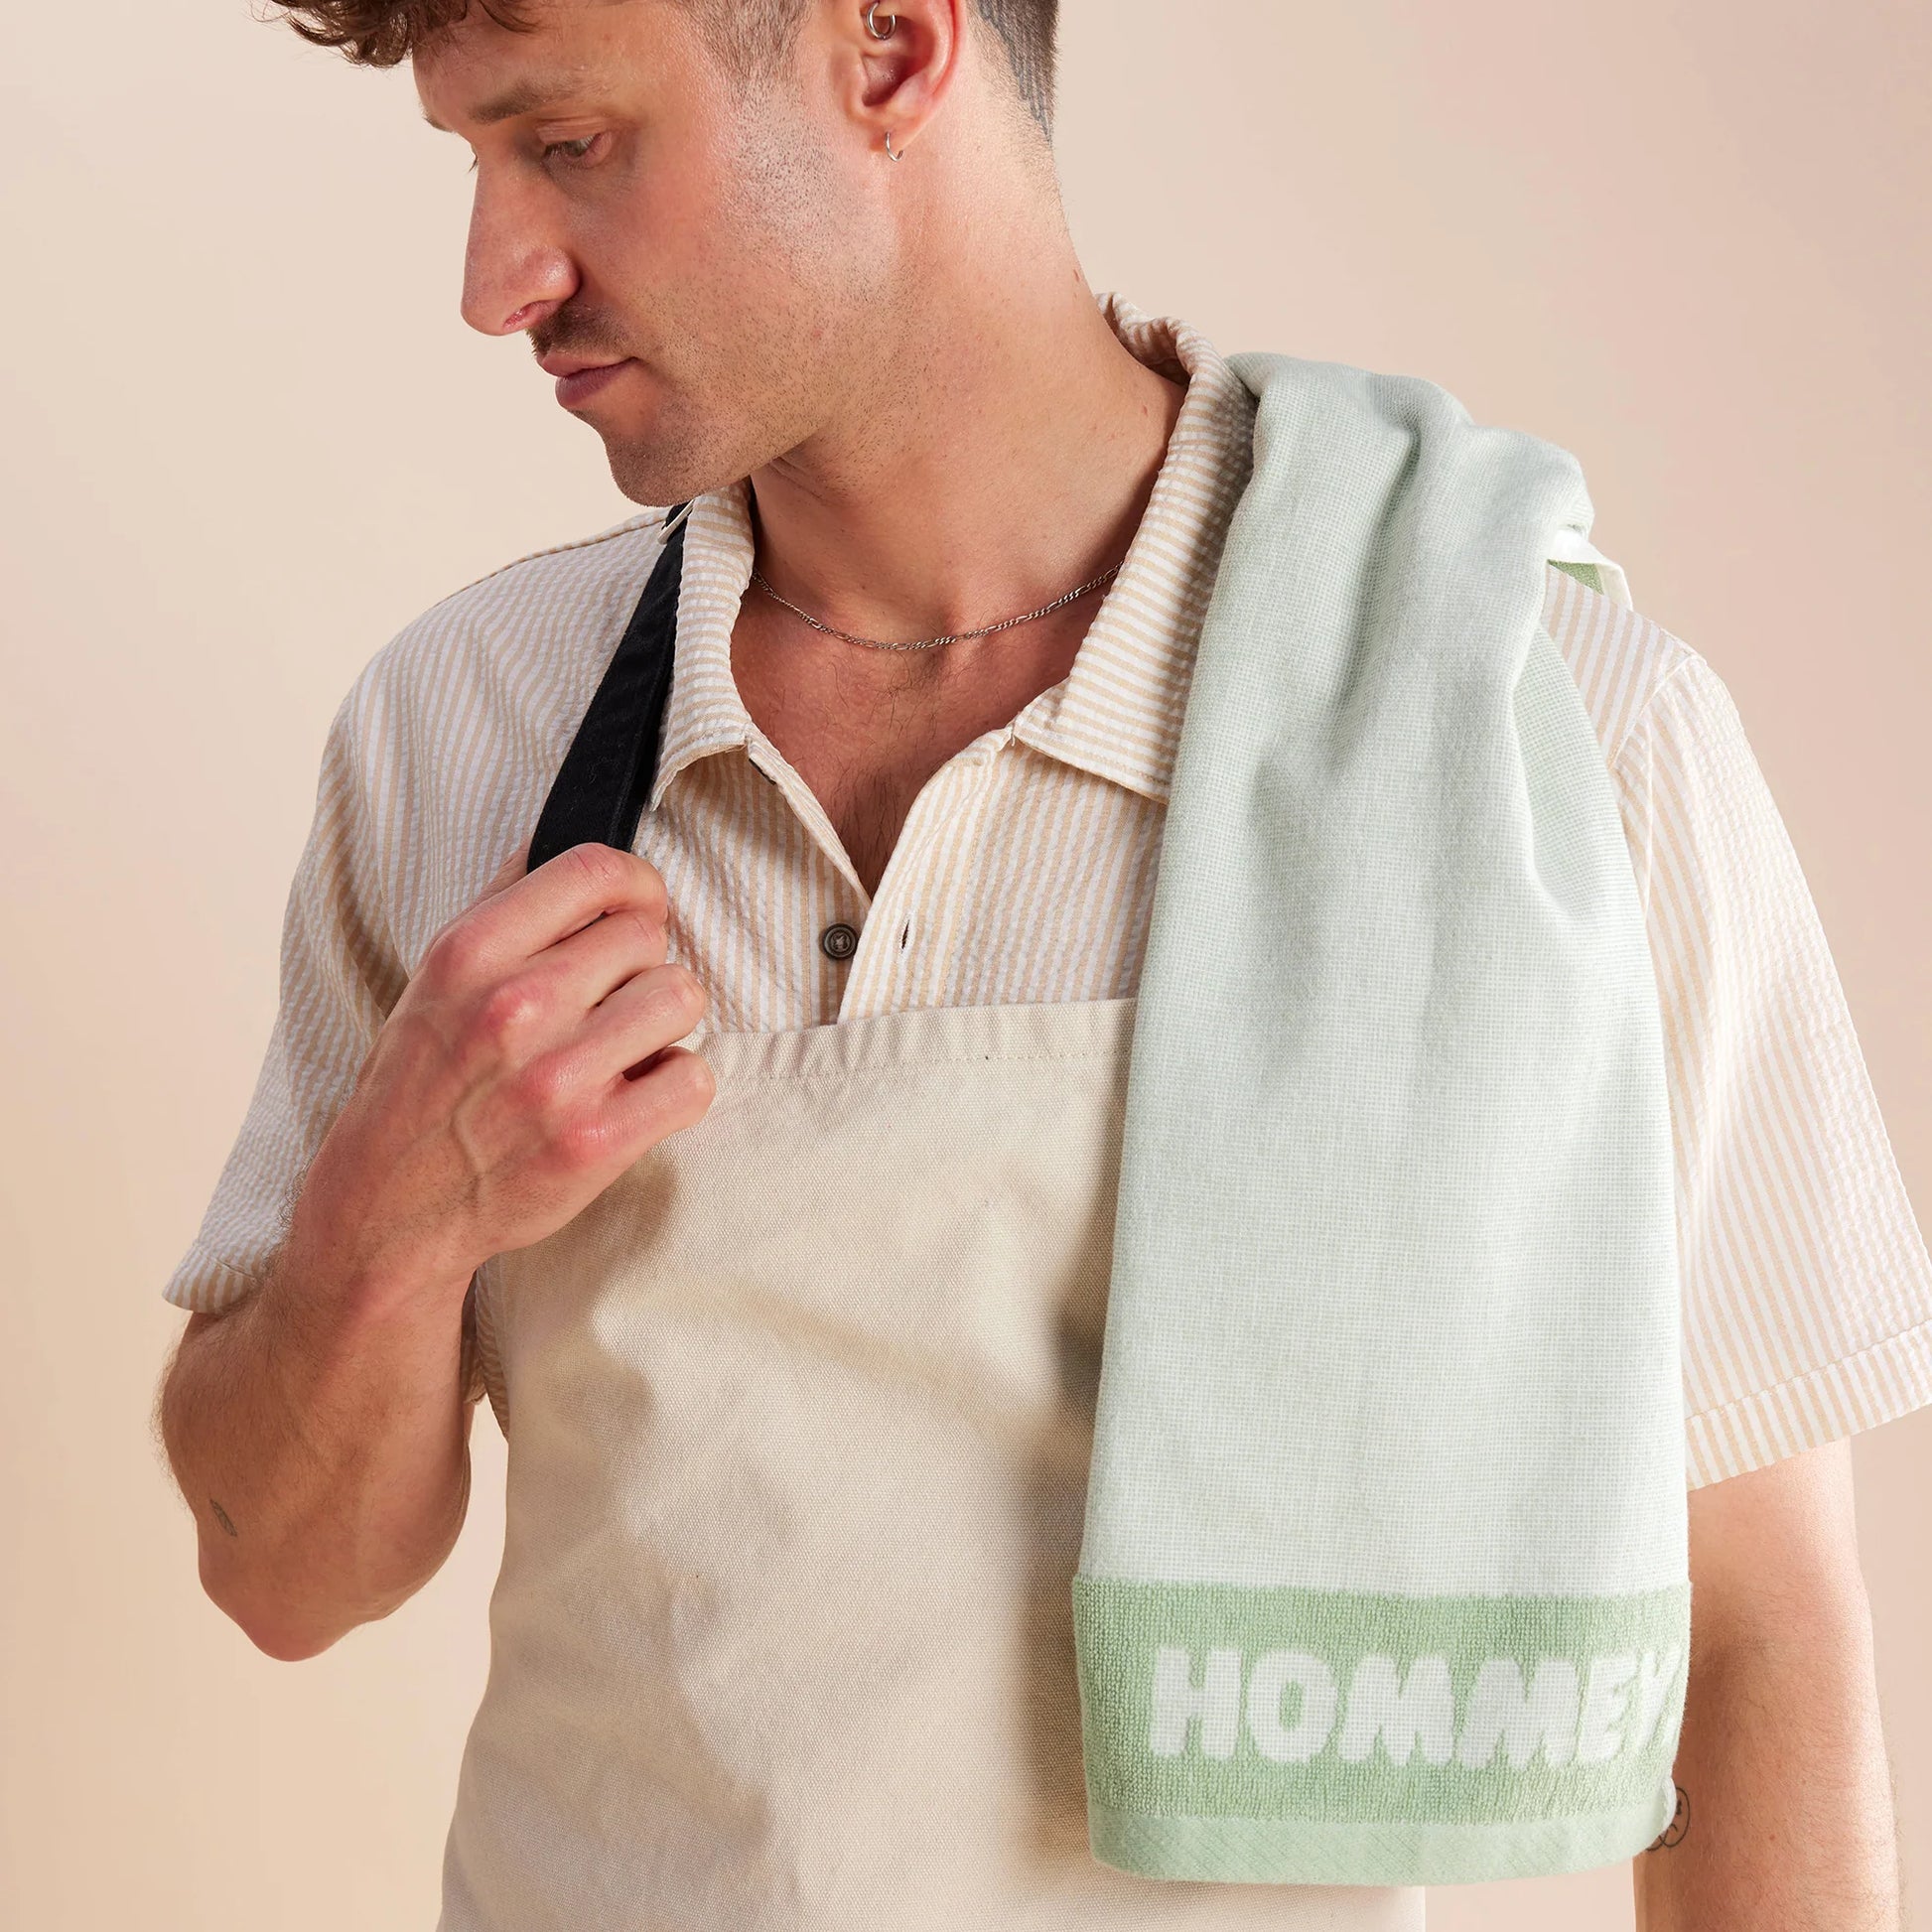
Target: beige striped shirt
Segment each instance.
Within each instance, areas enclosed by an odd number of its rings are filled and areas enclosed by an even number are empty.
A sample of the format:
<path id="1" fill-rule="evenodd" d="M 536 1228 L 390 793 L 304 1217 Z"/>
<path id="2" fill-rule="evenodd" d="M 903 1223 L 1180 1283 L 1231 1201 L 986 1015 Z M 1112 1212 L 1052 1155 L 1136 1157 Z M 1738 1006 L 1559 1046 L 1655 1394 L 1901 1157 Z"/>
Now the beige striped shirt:
<path id="1" fill-rule="evenodd" d="M 706 984 L 712 1005 L 698 1032 L 796 1029 L 921 1006 L 1108 999 L 1136 992 L 1177 727 L 1227 519 L 1248 476 L 1253 399 L 1200 332 L 1103 296 L 1103 309 L 1127 347 L 1188 387 L 1147 513 L 1066 678 L 950 758 L 916 797 L 876 895 L 868 896 L 819 802 L 744 709 L 730 669 L 731 630 L 754 561 L 747 483 L 702 495 L 691 512 L 661 762 L 636 847 L 663 872 L 671 906 L 670 952 Z M 1612 771 L 1646 914 L 1665 1022 L 1676 1150 L 1689 1469 L 1693 1485 L 1734 1474 L 1887 1420 L 1932 1399 L 1932 1275 L 1807 884 L 1724 683 L 1687 644 L 1563 568 L 1549 569 L 1544 621 L 1577 679 Z M 463 910 L 528 832 L 656 556 L 663 512 L 650 510 L 587 539 L 519 559 L 441 601 L 379 650 L 345 695 L 328 733 L 313 829 L 286 901 L 279 1010 L 252 1100 L 196 1237 L 163 1292 L 181 1308 L 216 1311 L 247 1293 L 275 1249 L 304 1174 L 380 1026 L 439 927 Z M 472 1396 L 493 1378 L 465 1309 L 465 1376 Z M 835 923 L 856 929 L 857 949 L 837 959 L 819 941 Z"/>

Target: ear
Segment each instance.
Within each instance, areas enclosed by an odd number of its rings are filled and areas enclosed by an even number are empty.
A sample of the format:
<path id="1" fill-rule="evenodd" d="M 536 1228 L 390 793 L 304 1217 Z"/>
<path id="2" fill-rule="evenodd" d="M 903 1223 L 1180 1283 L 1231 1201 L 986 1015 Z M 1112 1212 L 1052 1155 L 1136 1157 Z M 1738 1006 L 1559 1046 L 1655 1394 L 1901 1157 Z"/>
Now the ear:
<path id="1" fill-rule="evenodd" d="M 934 118 L 955 86 L 965 39 L 964 11 L 972 0 L 834 0 L 838 19 L 835 31 L 840 60 L 852 77 L 845 105 L 870 148 L 883 155 L 889 134 L 893 152 L 904 155 Z M 874 26 L 887 31 L 883 39 L 874 32 Z"/>

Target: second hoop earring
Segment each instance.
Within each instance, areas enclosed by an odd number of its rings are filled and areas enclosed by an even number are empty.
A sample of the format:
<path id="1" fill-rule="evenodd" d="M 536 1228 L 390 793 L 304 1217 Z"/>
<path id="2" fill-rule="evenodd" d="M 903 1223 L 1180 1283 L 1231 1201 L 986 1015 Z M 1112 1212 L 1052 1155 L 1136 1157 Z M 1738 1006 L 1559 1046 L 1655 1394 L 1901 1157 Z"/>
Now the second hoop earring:
<path id="1" fill-rule="evenodd" d="M 898 21 L 897 14 L 888 14 L 885 25 L 882 29 L 877 13 L 882 0 L 872 0 L 866 9 L 865 20 L 868 30 L 874 38 L 882 41 L 890 39 L 895 34 Z M 893 148 L 891 129 L 885 131 L 885 152 L 896 162 L 903 159 L 902 153 Z"/>

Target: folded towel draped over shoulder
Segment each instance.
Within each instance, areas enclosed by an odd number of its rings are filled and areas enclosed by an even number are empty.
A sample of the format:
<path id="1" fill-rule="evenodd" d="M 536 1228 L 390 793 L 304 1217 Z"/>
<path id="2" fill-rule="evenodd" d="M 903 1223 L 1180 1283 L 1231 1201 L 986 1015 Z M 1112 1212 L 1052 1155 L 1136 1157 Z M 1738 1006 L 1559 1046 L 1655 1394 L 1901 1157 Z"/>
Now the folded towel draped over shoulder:
<path id="1" fill-rule="evenodd" d="M 1658 992 L 1612 780 L 1581 693 L 1541 621 L 1547 560 L 1587 557 L 1591 508 L 1576 461 L 1538 439 L 1479 425 L 1435 385 L 1276 354 L 1231 358 L 1257 399 L 1254 475 L 1232 520 L 1181 726 L 1132 1041 L 1114 1257 L 1074 1617 L 1093 1854 L 1146 1876 L 1279 1882 L 1430 1883 L 1552 1872 L 1626 1859 L 1666 1827 L 1688 1653 L 1689 1602 L 1671 1134 Z"/>

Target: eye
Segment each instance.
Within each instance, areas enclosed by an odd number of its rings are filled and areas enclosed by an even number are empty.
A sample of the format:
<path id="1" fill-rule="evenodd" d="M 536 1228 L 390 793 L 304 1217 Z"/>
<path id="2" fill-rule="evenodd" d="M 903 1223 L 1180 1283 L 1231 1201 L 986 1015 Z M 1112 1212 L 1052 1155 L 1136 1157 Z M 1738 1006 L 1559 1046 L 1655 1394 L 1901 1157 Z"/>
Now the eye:
<path id="1" fill-rule="evenodd" d="M 561 156 L 568 162 L 579 164 L 587 162 L 592 158 L 591 151 L 604 137 L 601 133 L 569 140 L 542 144 L 540 151 L 540 160 L 547 163 L 555 156 Z"/>

